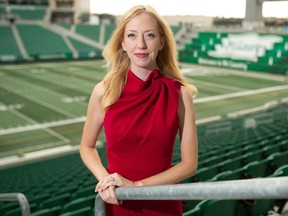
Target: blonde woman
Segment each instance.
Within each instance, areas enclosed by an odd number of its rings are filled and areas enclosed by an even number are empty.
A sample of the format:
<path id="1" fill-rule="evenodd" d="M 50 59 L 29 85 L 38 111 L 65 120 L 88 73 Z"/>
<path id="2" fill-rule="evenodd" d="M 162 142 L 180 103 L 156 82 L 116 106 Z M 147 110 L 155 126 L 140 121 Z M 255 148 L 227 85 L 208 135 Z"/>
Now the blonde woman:
<path id="1" fill-rule="evenodd" d="M 106 203 L 106 214 L 117 216 L 131 216 L 135 215 L 152 216 L 178 216 L 182 215 L 181 201 L 137 201 L 126 200 L 120 203 L 116 198 L 114 192 L 115 186 L 132 186 L 136 187 L 177 183 L 196 174 L 198 159 L 198 148 L 193 101 L 193 95 L 196 91 L 195 87 L 188 84 L 178 68 L 177 53 L 172 31 L 159 15 L 151 6 L 141 5 L 132 8 L 127 12 L 123 16 L 110 40 L 103 51 L 103 56 L 106 60 L 108 73 L 101 82 L 95 86 L 90 99 L 80 149 L 82 159 L 88 168 L 98 180 L 95 191 L 99 193 L 101 197 Z M 95 147 L 98 136 L 104 126 L 108 167 L 104 167 Z M 172 165 L 172 157 L 175 139 L 178 132 L 180 134 L 181 142 L 181 160 L 176 165 Z"/>

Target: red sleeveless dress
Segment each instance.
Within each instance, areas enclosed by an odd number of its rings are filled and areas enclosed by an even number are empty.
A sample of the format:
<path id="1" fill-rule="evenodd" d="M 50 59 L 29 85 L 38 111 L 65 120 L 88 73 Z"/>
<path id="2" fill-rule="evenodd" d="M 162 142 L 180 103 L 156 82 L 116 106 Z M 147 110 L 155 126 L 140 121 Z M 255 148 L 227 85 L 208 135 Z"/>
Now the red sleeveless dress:
<path id="1" fill-rule="evenodd" d="M 172 157 L 174 144 L 179 125 L 177 112 L 178 106 L 178 100 L 181 84 L 171 79 L 164 76 L 158 69 L 151 72 L 145 81 L 141 80 L 129 69 L 127 77 L 127 82 L 122 92 L 121 96 L 114 104 L 109 107 L 105 115 L 104 122 L 104 128 L 106 139 L 106 146 L 108 165 L 107 169 L 110 174 L 116 172 L 130 180 L 135 181 L 143 179 L 169 169 L 172 165 Z M 152 200 L 145 201 L 141 200 L 124 200 L 121 205 L 116 205 L 106 204 L 106 216 L 134 216 L 138 215 L 145 216 L 178 216 L 182 215 L 182 206 L 181 201 L 176 200 L 162 200 L 158 201 Z"/>

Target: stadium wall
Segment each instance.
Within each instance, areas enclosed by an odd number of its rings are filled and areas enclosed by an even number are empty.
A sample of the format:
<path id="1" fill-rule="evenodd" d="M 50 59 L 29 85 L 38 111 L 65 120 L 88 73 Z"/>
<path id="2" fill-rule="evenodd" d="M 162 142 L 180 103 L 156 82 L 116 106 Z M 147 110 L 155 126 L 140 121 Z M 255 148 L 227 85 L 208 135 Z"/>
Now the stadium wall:
<path id="1" fill-rule="evenodd" d="M 196 37 L 192 38 L 190 43 L 186 43 L 184 49 L 179 51 L 179 57 L 181 61 L 204 65 L 232 68 L 236 69 L 258 71 L 270 73 L 283 74 L 288 73 L 288 35 L 284 34 L 268 34 L 252 32 L 239 32 L 235 33 L 223 32 L 199 32 Z"/>

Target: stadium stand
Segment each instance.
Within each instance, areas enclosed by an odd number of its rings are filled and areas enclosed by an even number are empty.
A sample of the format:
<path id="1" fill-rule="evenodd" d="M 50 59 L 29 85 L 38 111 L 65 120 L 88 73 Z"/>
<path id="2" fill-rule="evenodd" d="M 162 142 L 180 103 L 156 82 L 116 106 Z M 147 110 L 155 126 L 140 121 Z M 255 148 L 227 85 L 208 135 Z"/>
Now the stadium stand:
<path id="1" fill-rule="evenodd" d="M 186 180 L 183 183 L 220 181 L 255 178 L 262 178 L 274 176 L 287 176 L 288 152 L 288 129 L 286 126 L 288 122 L 287 104 L 283 104 L 278 107 L 262 112 L 231 119 L 214 122 L 214 127 L 218 124 L 223 125 L 223 122 L 230 121 L 233 126 L 230 131 L 218 132 L 212 133 L 210 124 L 197 125 L 199 140 L 199 168 L 196 176 Z M 95 194 L 94 189 L 97 182 L 96 180 L 83 164 L 78 153 L 72 153 L 68 155 L 42 160 L 18 166 L 0 170 L 0 189 L 1 193 L 20 192 L 26 195 L 30 204 L 32 215 L 92 215 L 93 213 Z M 228 215 L 235 215 L 246 216 L 248 210 L 255 212 L 251 215 L 266 215 L 268 211 L 277 208 L 282 209 L 286 200 L 282 201 L 270 200 L 256 200 L 250 201 L 236 200 L 223 201 L 196 200 L 192 201 L 183 201 L 183 206 L 185 211 L 185 215 L 214 215 L 210 213 L 220 211 L 223 206 L 228 206 L 225 211 Z M 273 124 L 267 123 L 260 124 L 256 127 L 250 128 L 245 128 L 245 120 L 253 118 L 258 119 L 260 114 L 262 117 L 265 113 L 273 117 Z M 0 205 L 0 214 L 5 216 L 14 215 L 21 210 L 16 203 L 10 202 L 2 202 Z M 175 162 L 179 160 L 180 154 L 178 150 L 180 144 L 178 138 L 176 144 L 173 160 Z M 105 148 L 98 148 L 101 157 L 106 163 L 105 154 Z M 250 203 L 252 208 L 247 210 Z M 243 213 L 240 212 L 239 208 L 243 209 Z M 239 210 L 238 214 L 235 213 L 236 209 Z M 234 212 L 235 214 L 228 213 Z"/>
<path id="2" fill-rule="evenodd" d="M 0 56 L 5 56 L 1 59 L 5 61 L 7 60 L 11 60 L 15 61 L 23 59 L 20 51 L 18 47 L 15 39 L 13 35 L 12 28 L 9 26 L 0 26 L 0 30 L 1 34 L 0 41 L 1 47 L 0 52 Z"/>
<path id="3" fill-rule="evenodd" d="M 12 9 L 11 12 L 14 16 L 15 14 L 16 19 L 31 20 L 42 20 L 46 14 L 46 8 L 31 8 L 27 9 L 23 8 L 19 9 L 20 8 L 16 9 Z"/>
<path id="4" fill-rule="evenodd" d="M 211 181 L 218 181 L 279 176 L 288 176 L 288 111 L 287 103 L 264 112 L 227 119 L 212 123 L 197 125 L 199 144 L 199 165 L 197 175 L 182 182 L 189 183 Z M 15 18 L 15 22 L 10 24 L 7 20 L 7 12 L 6 7 L 0 5 L 0 45 L 0 62 L 14 62 L 21 61 L 81 58 L 101 58 L 101 49 L 88 41 L 91 40 L 104 46 L 115 28 L 115 24 L 94 25 L 82 24 L 56 23 L 63 32 L 56 33 L 47 27 L 44 21 L 47 11 L 48 0 L 8 0 L 9 4 L 24 4 L 39 6 L 31 9 L 19 8 L 12 9 L 9 14 Z M 70 154 L 31 162 L 13 167 L 1 167 L 0 172 L 0 193 L 20 192 L 27 196 L 33 216 L 51 216 L 93 215 L 96 180 L 83 164 L 78 153 Z M 288 63 L 288 36 L 283 34 L 253 34 L 253 36 L 276 36 L 282 38 L 282 41 L 277 42 L 271 47 L 263 51 L 265 55 L 257 57 L 256 61 L 231 59 L 226 57 L 214 57 L 209 54 L 221 49 L 231 34 L 241 36 L 244 32 L 207 32 L 199 30 L 192 35 L 183 49 L 179 51 L 181 61 L 201 64 L 234 68 L 246 66 L 245 70 L 251 70 L 281 74 L 287 73 Z M 239 216 L 256 215 L 254 216 L 265 215 L 276 207 L 281 211 L 286 200 L 277 201 L 273 200 L 232 200 L 226 201 L 194 200 L 192 201 L 183 201 L 184 216 L 204 215 L 235 215 Z M 7 216 L 20 215 L 20 210 L 18 202 L 0 202 L 0 215 Z M 174 163 L 179 161 L 180 154 L 179 149 L 180 142 L 177 136 L 173 160 Z M 184 26 L 170 26 L 175 35 L 183 31 Z M 77 37 L 67 36 L 67 43 L 63 31 L 68 31 L 73 35 L 85 39 L 79 41 Z M 100 155 L 105 162 L 105 148 L 99 148 Z M 23 44 L 24 54 L 19 44 Z M 72 54 L 75 49 L 77 55 Z M 225 214 L 222 211 L 225 206 Z"/>
<path id="5" fill-rule="evenodd" d="M 286 74 L 288 66 L 287 62 L 288 56 L 288 44 L 287 46 L 288 36 L 284 34 L 259 33 L 237 32 L 199 32 L 197 36 L 191 39 L 190 43 L 185 44 L 184 49 L 179 51 L 181 61 L 208 65 L 235 68 L 246 70 L 258 71 L 282 74 Z M 265 42 L 256 42 L 261 40 L 262 37 Z M 269 46 L 269 38 L 271 43 L 275 43 Z M 236 54 L 237 48 L 238 50 L 237 56 L 232 56 Z M 248 41 L 250 40 L 254 41 L 251 43 Z"/>

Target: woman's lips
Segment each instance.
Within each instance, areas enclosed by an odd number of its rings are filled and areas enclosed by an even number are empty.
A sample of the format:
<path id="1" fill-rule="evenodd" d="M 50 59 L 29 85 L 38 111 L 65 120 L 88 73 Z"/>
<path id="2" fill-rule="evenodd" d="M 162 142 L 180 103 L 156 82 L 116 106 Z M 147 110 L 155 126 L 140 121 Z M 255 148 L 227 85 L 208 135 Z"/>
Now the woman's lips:
<path id="1" fill-rule="evenodd" d="M 144 58 L 148 56 L 150 54 L 144 53 L 136 53 L 135 55 L 139 58 Z"/>

